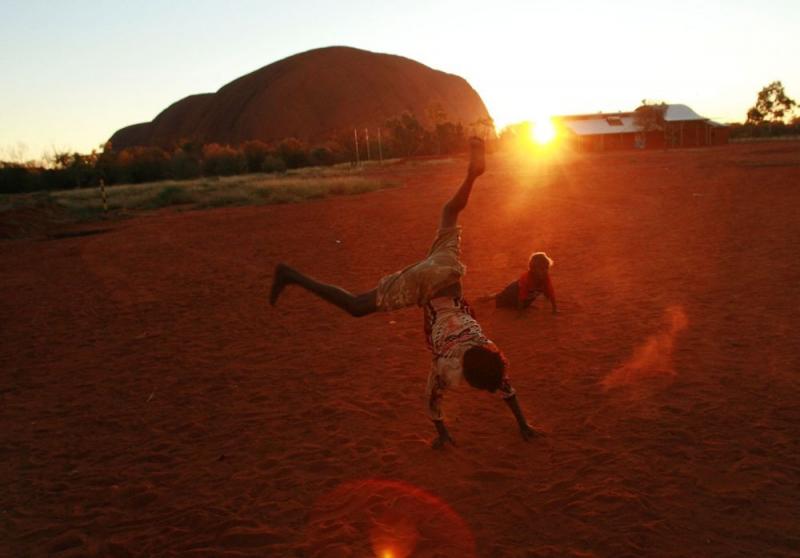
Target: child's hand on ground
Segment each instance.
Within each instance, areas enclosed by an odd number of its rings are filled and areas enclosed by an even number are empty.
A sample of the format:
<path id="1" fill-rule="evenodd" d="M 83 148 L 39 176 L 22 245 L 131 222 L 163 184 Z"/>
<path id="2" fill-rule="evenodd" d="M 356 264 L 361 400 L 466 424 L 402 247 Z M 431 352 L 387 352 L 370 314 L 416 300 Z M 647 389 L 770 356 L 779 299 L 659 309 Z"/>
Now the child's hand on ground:
<path id="1" fill-rule="evenodd" d="M 529 423 L 525 423 L 520 425 L 520 431 L 522 436 L 525 441 L 529 441 L 535 438 L 544 436 L 544 433 L 542 431 L 534 429 Z"/>
<path id="2" fill-rule="evenodd" d="M 453 447 L 457 446 L 453 438 L 448 434 L 440 435 L 432 442 L 431 447 L 438 450 L 445 448 L 446 444 L 450 443 Z"/>

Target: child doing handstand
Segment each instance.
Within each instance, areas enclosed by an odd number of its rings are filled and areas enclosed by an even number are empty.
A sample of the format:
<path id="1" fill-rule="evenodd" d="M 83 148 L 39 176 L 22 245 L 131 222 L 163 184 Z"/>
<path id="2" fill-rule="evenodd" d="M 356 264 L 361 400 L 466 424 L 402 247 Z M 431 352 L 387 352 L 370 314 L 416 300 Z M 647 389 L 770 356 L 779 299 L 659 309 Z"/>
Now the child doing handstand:
<path id="1" fill-rule="evenodd" d="M 380 311 L 391 311 L 415 305 L 424 308 L 427 340 L 434 357 L 426 391 L 429 413 L 438 434 L 431 446 L 437 449 L 455 443 L 445 425 L 441 406 L 444 390 L 458 383 L 462 376 L 473 388 L 500 393 L 516 419 L 523 439 L 528 440 L 539 434 L 526 421 L 506 372 L 508 362 L 497 346 L 484 335 L 462 293 L 461 277 L 466 271 L 460 260 L 460 228 L 457 224 L 459 213 L 466 207 L 474 182 L 485 170 L 484 147 L 482 140 L 474 138 L 470 142 L 470 162 L 465 180 L 455 194 L 444 206 L 437 235 L 426 258 L 399 271 L 381 278 L 375 289 L 359 294 L 353 294 L 337 286 L 321 282 L 282 263 L 277 265 L 270 294 L 270 304 L 275 305 L 284 288 L 289 285 L 299 286 L 356 317 L 364 316 Z"/>

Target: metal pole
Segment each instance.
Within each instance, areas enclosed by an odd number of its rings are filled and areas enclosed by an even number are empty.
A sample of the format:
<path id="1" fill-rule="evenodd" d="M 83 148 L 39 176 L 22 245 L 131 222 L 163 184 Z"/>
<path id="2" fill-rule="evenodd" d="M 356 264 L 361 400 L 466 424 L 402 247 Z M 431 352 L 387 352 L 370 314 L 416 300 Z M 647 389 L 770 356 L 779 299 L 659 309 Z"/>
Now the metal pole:
<path id="1" fill-rule="evenodd" d="M 381 134 L 381 130 L 382 129 L 378 128 L 378 141 L 379 157 L 379 161 L 382 165 L 382 149 Z"/>
<path id="2" fill-rule="evenodd" d="M 356 163 L 357 167 L 360 163 L 360 159 L 358 142 L 357 129 L 354 128 L 354 141 L 355 147 Z"/>
<path id="3" fill-rule="evenodd" d="M 367 161 L 371 160 L 370 149 L 369 137 L 368 128 L 364 128 L 365 133 L 366 153 L 367 153 L 366 158 Z"/>

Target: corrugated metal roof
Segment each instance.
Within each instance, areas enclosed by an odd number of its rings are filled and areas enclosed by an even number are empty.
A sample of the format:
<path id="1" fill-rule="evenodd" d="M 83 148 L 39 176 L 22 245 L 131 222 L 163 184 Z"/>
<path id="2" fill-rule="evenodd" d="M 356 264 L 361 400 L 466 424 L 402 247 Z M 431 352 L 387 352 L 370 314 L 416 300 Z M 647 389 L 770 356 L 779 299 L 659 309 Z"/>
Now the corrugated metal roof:
<path id="1" fill-rule="evenodd" d="M 565 126 L 574 133 L 578 135 L 597 135 L 627 133 L 635 133 L 641 131 L 641 127 L 636 125 L 633 116 L 622 116 L 611 114 L 602 115 L 598 114 L 593 119 L 583 118 L 575 120 L 566 119 L 561 121 Z M 619 122 L 620 124 L 614 125 L 609 122 Z"/>
<path id="2" fill-rule="evenodd" d="M 686 105 L 680 104 L 668 104 L 664 116 L 665 121 L 671 122 L 672 121 L 682 121 L 705 120 L 707 119 L 699 115 Z"/>

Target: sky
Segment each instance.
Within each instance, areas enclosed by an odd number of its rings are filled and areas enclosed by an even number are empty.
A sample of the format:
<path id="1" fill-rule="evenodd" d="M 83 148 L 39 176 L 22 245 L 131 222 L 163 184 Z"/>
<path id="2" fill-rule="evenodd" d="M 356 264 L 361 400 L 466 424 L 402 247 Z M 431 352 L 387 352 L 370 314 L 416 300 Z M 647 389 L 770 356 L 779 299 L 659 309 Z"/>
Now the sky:
<path id="1" fill-rule="evenodd" d="M 161 110 L 187 95 L 215 91 L 238 77 L 293 54 L 320 47 L 342 45 L 408 57 L 433 68 L 464 77 L 480 95 L 498 126 L 551 115 L 632 110 L 644 99 L 687 104 L 701 115 L 723 122 L 742 122 L 761 88 L 779 79 L 790 97 L 800 101 L 800 0 L 619 0 L 437 1 L 191 0 L 120 2 L 97 0 L 0 0 L 0 160 L 38 159 L 55 151 L 88 152 L 101 146 L 119 127 L 152 120 Z"/>

